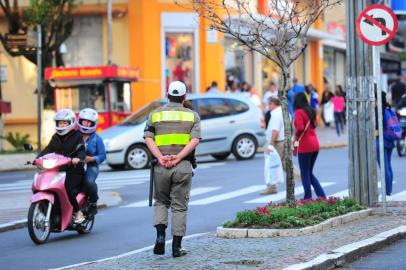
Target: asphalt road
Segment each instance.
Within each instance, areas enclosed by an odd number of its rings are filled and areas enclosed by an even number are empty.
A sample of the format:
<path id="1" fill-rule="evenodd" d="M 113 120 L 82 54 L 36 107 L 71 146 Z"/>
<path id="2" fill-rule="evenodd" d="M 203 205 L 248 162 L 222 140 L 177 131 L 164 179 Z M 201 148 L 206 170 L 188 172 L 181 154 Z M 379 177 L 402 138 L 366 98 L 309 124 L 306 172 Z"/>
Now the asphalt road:
<path id="1" fill-rule="evenodd" d="M 406 270 L 406 260 L 405 256 L 406 252 L 406 239 L 403 239 L 381 250 L 377 251 L 350 264 L 340 269 L 345 270 L 380 270 L 384 269 L 389 270 Z"/>
<path id="2" fill-rule="evenodd" d="M 123 171 L 117 172 L 103 171 L 99 179 L 108 179 L 109 182 L 103 185 L 103 189 L 119 191 L 124 201 L 120 206 L 102 210 L 97 215 L 94 229 L 90 235 L 79 235 L 74 232 L 65 232 L 61 234 L 51 234 L 48 244 L 37 246 L 32 243 L 25 228 L 0 234 L 0 269 L 49 269 L 117 255 L 151 245 L 155 242 L 155 231 L 152 225 L 152 209 L 147 207 L 148 191 L 148 171 L 143 171 Z M 263 173 L 263 155 L 257 155 L 255 159 L 247 161 L 235 161 L 232 157 L 224 162 L 217 162 L 208 158 L 202 158 L 206 162 L 200 163 L 193 181 L 188 220 L 188 235 L 212 231 L 226 220 L 232 219 L 237 211 L 265 205 L 269 200 L 276 201 L 284 198 L 285 187 L 281 186 L 278 194 L 265 197 L 258 194 L 264 188 Z M 324 186 L 327 197 L 336 194 L 344 194 L 347 189 L 348 161 L 346 148 L 321 151 L 315 167 L 315 173 Z M 401 181 L 401 177 L 406 175 L 406 158 L 401 159 L 394 154 L 393 163 L 395 177 L 394 194 L 405 193 L 406 187 L 406 181 Z M 21 183 L 21 188 L 25 188 L 27 179 L 31 178 L 34 172 L 9 172 L 0 174 L 0 196 L 3 184 L 10 188 L 11 183 Z M 302 197 L 301 184 L 296 184 L 298 198 Z M 135 184 L 130 180 L 136 176 Z"/>

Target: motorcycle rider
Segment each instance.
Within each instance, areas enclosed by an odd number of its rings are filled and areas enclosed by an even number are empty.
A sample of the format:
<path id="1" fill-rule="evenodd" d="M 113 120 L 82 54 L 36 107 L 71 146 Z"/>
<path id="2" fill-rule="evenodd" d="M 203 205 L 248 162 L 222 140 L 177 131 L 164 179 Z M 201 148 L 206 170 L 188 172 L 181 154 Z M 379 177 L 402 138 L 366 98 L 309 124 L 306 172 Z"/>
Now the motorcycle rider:
<path id="1" fill-rule="evenodd" d="M 86 145 L 86 154 L 85 161 L 87 165 L 86 174 L 84 185 L 84 191 L 88 194 L 89 198 L 89 206 L 88 211 L 93 214 L 97 213 L 98 190 L 97 189 L 96 179 L 99 173 L 99 165 L 105 160 L 106 156 L 105 148 L 102 140 L 100 136 L 95 133 L 97 128 L 98 122 L 98 113 L 94 109 L 86 108 L 81 110 L 78 117 L 78 124 L 79 130 L 84 141 Z"/>
<path id="2" fill-rule="evenodd" d="M 60 154 L 66 156 L 72 155 L 72 165 L 64 166 L 61 170 L 66 172 L 65 188 L 70 202 L 73 208 L 74 214 L 74 223 L 82 223 L 85 219 L 83 214 L 79 207 L 76 198 L 83 182 L 85 172 L 83 163 L 81 163 L 85 158 L 86 154 L 85 150 L 75 151 L 80 144 L 84 144 L 83 140 L 79 132 L 75 130 L 76 122 L 76 117 L 72 110 L 68 109 L 61 109 L 56 113 L 54 117 L 56 132 L 52 137 L 48 145 L 41 152 L 37 157 L 38 158 L 47 154 L 52 153 Z"/>

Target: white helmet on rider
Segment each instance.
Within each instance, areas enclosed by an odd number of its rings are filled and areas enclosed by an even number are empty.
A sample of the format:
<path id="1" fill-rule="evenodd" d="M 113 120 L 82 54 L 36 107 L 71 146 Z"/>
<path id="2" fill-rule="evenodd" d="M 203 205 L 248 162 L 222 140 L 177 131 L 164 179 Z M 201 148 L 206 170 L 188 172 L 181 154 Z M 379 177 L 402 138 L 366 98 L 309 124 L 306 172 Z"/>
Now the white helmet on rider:
<path id="1" fill-rule="evenodd" d="M 98 121 L 98 114 L 94 109 L 86 108 L 82 110 L 79 112 L 78 123 L 79 129 L 81 133 L 90 134 L 95 132 L 97 127 Z M 84 126 L 83 124 L 83 120 L 86 120 L 91 122 L 91 125 L 89 126 Z"/>
<path id="2" fill-rule="evenodd" d="M 57 134 L 61 135 L 65 135 L 75 128 L 76 123 L 76 119 L 75 115 L 72 110 L 68 109 L 60 109 L 55 115 L 54 117 L 56 129 Z M 59 127 L 58 124 L 59 121 L 67 121 L 68 123 L 68 125 L 64 127 Z"/>

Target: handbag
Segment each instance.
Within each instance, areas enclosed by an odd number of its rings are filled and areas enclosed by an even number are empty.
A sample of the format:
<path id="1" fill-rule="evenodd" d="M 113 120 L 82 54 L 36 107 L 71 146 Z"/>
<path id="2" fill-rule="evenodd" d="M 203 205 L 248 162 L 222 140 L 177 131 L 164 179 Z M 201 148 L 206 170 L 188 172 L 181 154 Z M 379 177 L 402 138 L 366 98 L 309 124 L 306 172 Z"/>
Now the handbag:
<path id="1" fill-rule="evenodd" d="M 310 120 L 309 120 L 306 125 L 305 128 L 302 133 L 297 140 L 294 141 L 293 146 L 294 148 L 293 155 L 296 156 L 298 152 L 299 144 L 300 141 L 304 135 L 308 128 L 310 124 Z M 296 148 L 296 152 L 295 150 Z"/>

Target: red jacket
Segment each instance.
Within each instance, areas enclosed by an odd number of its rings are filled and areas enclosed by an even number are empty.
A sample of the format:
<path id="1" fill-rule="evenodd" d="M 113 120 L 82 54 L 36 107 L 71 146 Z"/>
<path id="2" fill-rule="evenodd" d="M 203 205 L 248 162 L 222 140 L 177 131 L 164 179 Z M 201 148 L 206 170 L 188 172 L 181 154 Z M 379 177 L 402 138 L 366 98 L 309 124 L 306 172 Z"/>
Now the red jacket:
<path id="1" fill-rule="evenodd" d="M 295 111 L 294 118 L 294 125 L 296 130 L 295 135 L 295 142 L 301 135 L 302 137 L 301 140 L 300 138 L 298 153 L 305 153 L 318 152 L 320 148 L 319 143 L 315 129 L 311 123 L 309 125 L 306 131 L 304 131 L 306 126 L 310 119 L 306 113 L 303 109 L 299 109 Z M 303 133 L 305 134 L 302 136 Z"/>

